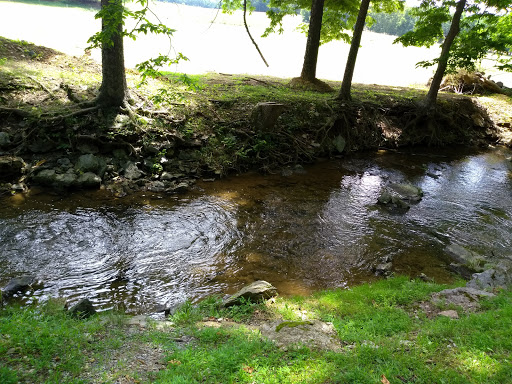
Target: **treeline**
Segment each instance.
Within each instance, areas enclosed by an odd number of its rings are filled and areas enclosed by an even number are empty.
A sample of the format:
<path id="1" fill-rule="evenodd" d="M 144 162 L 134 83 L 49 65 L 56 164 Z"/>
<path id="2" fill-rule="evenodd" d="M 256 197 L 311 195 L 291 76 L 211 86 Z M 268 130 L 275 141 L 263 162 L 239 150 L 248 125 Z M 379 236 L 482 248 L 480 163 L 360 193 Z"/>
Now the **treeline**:
<path id="1" fill-rule="evenodd" d="M 382 33 L 390 35 L 400 36 L 408 32 L 413 30 L 417 18 L 411 14 L 411 8 L 407 8 L 403 10 L 391 13 L 370 13 L 369 16 L 373 19 L 373 23 L 370 23 L 367 28 L 372 31 L 378 33 Z"/>

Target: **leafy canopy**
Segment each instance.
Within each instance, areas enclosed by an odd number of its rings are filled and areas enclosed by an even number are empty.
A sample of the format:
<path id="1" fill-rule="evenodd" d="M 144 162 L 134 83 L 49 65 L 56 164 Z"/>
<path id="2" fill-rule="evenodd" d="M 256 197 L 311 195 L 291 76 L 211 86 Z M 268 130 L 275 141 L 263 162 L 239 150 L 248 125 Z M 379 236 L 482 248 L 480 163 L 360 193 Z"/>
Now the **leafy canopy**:
<path id="1" fill-rule="evenodd" d="M 485 58 L 489 58 L 494 60 L 498 68 L 506 70 L 512 70 L 511 59 L 507 54 L 512 47 L 512 29 L 511 0 L 474 0 L 467 2 L 460 24 L 460 30 L 451 47 L 447 70 L 449 72 L 454 72 L 460 69 L 475 70 L 477 64 Z M 410 12 L 417 18 L 414 30 L 406 33 L 394 41 L 407 46 L 424 46 L 429 47 L 443 41 L 445 36 L 444 26 L 451 21 L 452 8 L 456 5 L 458 1 L 448 0 L 423 0 L 419 6 Z M 428 61 L 421 61 L 417 65 L 421 67 L 427 67 L 435 65 L 439 62 L 439 58 Z"/>

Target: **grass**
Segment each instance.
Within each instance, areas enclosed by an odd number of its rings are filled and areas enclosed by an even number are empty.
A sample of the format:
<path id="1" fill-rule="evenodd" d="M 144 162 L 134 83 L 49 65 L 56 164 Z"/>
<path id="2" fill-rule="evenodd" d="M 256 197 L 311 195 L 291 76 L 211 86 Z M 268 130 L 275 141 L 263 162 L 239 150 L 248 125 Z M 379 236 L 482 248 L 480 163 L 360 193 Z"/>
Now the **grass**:
<path id="1" fill-rule="evenodd" d="M 70 319 L 53 301 L 40 307 L 22 308 L 5 307 L 0 313 L 0 383 L 34 382 L 54 383 L 115 382 L 121 378 L 130 382 L 184 383 L 379 383 L 385 377 L 392 383 L 512 383 L 512 291 L 502 291 L 494 298 L 483 303 L 481 312 L 463 315 L 457 321 L 444 317 L 429 318 L 418 309 L 417 303 L 445 286 L 398 277 L 356 287 L 346 290 L 329 290 L 306 297 L 281 298 L 262 304 L 246 303 L 238 307 L 221 309 L 218 298 L 211 297 L 196 305 L 187 302 L 171 318 L 175 326 L 164 331 L 153 325 L 143 332 L 129 331 L 122 315 L 102 314 L 87 320 Z M 252 326 L 262 319 L 282 318 L 289 321 L 329 320 L 333 322 L 342 346 L 342 352 L 312 350 L 306 345 L 281 349 L 261 338 L 258 331 Z M 153 372 L 144 371 L 145 366 L 133 357 L 122 360 L 119 355 L 124 346 L 125 351 L 157 349 L 162 352 L 157 357 L 160 368 Z M 201 321 L 219 319 L 238 321 L 227 326 L 207 327 Z M 116 356 L 117 364 L 111 363 L 112 356 Z"/>

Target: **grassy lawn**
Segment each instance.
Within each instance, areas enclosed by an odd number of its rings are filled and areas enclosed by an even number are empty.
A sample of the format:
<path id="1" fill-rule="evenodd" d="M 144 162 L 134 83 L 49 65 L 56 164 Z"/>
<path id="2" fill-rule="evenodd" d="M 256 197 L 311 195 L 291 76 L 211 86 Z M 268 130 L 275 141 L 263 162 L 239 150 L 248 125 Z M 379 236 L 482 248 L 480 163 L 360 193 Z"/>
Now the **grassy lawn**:
<path id="1" fill-rule="evenodd" d="M 215 296 L 195 305 L 187 303 L 170 318 L 171 322 L 151 322 L 144 328 L 127 324 L 127 317 L 106 312 L 83 321 L 69 318 L 56 301 L 51 301 L 43 306 L 23 309 L 7 307 L 0 312 L 0 383 L 32 382 L 59 383 L 99 382 L 121 383 L 378 383 L 512 383 L 512 292 L 502 291 L 494 298 L 483 303 L 481 312 L 469 314 L 459 312 L 460 318 L 430 317 L 421 310 L 418 303 L 427 299 L 430 293 L 442 290 L 446 286 L 398 277 L 345 290 L 332 290 L 318 293 L 308 297 L 278 298 L 262 304 L 247 303 L 243 306 L 221 309 Z M 300 319 L 331 321 L 334 325 L 341 348 L 338 352 L 310 349 L 307 344 L 281 349 L 261 337 L 255 326 L 261 321 L 276 318 L 295 321 Z M 205 327 L 205 320 L 220 321 L 227 326 Z M 172 325 L 163 329 L 162 324 Z"/>

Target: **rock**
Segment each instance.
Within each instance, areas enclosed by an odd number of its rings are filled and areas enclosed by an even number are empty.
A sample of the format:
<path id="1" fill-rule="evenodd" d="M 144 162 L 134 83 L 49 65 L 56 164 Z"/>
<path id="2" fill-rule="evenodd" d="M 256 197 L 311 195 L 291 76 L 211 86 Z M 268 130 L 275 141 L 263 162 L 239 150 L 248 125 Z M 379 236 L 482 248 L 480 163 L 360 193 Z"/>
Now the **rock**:
<path id="1" fill-rule="evenodd" d="M 421 200 L 423 196 L 423 192 L 422 189 L 411 184 L 405 183 L 393 183 L 388 186 L 391 190 L 398 194 L 401 199 L 410 202 L 417 202 Z"/>
<path id="2" fill-rule="evenodd" d="M 337 332 L 331 323 L 326 323 L 316 320 L 310 321 L 277 321 L 264 323 L 259 327 L 262 336 L 272 341 L 281 348 L 286 348 L 296 346 L 305 346 L 314 349 L 337 351 L 341 351 L 341 346 L 340 342 L 337 338 Z"/>
<path id="3" fill-rule="evenodd" d="M 78 303 L 74 305 L 68 310 L 71 316 L 83 319 L 88 318 L 96 313 L 96 311 L 93 306 L 91 301 L 89 299 L 85 298 L 86 299 L 81 299 Z"/>
<path id="4" fill-rule="evenodd" d="M 162 192 L 164 191 L 166 187 L 164 183 L 161 181 L 153 181 L 149 183 L 148 183 L 146 187 L 147 189 L 148 190 L 152 192 Z"/>
<path id="5" fill-rule="evenodd" d="M 64 170 L 66 170 L 72 167 L 72 164 L 69 158 L 61 158 L 57 160 L 57 165 Z"/>
<path id="6" fill-rule="evenodd" d="M 82 143 L 77 146 L 77 150 L 83 154 L 95 154 L 99 153 L 99 149 L 96 145 L 87 143 Z"/>
<path id="7" fill-rule="evenodd" d="M 483 266 L 485 263 L 485 259 L 481 256 L 474 252 L 468 250 L 461 246 L 457 244 L 450 244 L 446 249 L 446 251 L 451 258 L 456 262 L 473 271 L 474 272 L 479 272 L 483 271 Z"/>
<path id="8" fill-rule="evenodd" d="M 38 140 L 32 143 L 28 146 L 31 152 L 38 153 L 45 153 L 54 150 L 56 145 L 51 141 L 42 139 L 38 139 Z"/>
<path id="9" fill-rule="evenodd" d="M 390 262 L 385 262 L 387 263 L 382 263 L 376 266 L 374 271 L 377 276 L 389 276 L 392 272 L 392 268 L 393 264 Z"/>
<path id="10" fill-rule="evenodd" d="M 459 263 L 451 263 L 448 267 L 448 269 L 464 278 L 464 279 L 469 280 L 470 280 L 472 275 L 474 271 Z"/>
<path id="11" fill-rule="evenodd" d="M 11 143 L 10 137 L 8 133 L 6 132 L 0 132 L 0 148 L 4 148 L 8 147 Z"/>
<path id="12" fill-rule="evenodd" d="M 85 189 L 94 188 L 99 188 L 101 184 L 102 180 L 99 176 L 94 173 L 90 172 L 87 172 L 81 175 L 80 175 L 76 181 L 76 186 L 79 188 Z"/>
<path id="13" fill-rule="evenodd" d="M 105 160 L 91 153 L 82 155 L 78 158 L 74 168 L 81 172 L 92 172 L 98 175 L 102 176 L 106 168 L 106 164 Z"/>
<path id="14" fill-rule="evenodd" d="M 166 171 L 165 171 L 161 173 L 160 180 L 165 181 L 171 181 L 177 179 L 178 179 L 184 176 L 185 175 L 181 173 L 173 174 Z"/>
<path id="15" fill-rule="evenodd" d="M 56 174 L 53 181 L 52 186 L 59 189 L 64 189 L 73 187 L 76 183 L 77 179 L 77 176 L 73 173 L 66 173 L 64 174 Z"/>
<path id="16" fill-rule="evenodd" d="M 447 310 L 438 313 L 438 316 L 442 316 L 447 317 L 453 319 L 459 319 L 459 317 L 457 311 L 453 310 Z"/>
<path id="17" fill-rule="evenodd" d="M 483 297 L 494 297 L 494 294 L 481 290 L 465 287 L 460 287 L 453 289 L 448 289 L 432 294 L 432 301 L 435 303 L 442 303 L 446 305 L 454 305 L 462 307 L 465 312 L 471 312 L 476 310 L 480 307 L 479 300 Z"/>
<path id="18" fill-rule="evenodd" d="M 125 164 L 124 169 L 124 177 L 130 180 L 134 180 L 138 179 L 143 176 L 143 173 L 137 166 L 134 162 L 129 161 Z"/>
<path id="19" fill-rule="evenodd" d="M 484 290 L 487 289 L 502 288 L 506 288 L 512 285 L 512 273 L 505 268 L 499 266 L 495 268 L 487 270 L 481 273 L 473 274 L 472 279 L 465 285 L 469 288 Z"/>
<path id="20" fill-rule="evenodd" d="M 7 182 L 15 181 L 19 179 L 23 175 L 26 165 L 22 158 L 13 156 L 0 156 L 0 181 Z"/>
<path id="21" fill-rule="evenodd" d="M 48 186 L 52 186 L 54 182 L 56 177 L 56 171 L 53 169 L 44 169 L 39 172 L 31 179 L 37 184 Z"/>
<path id="22" fill-rule="evenodd" d="M 16 278 L 11 279 L 6 286 L 2 288 L 2 298 L 8 299 L 17 293 L 23 292 L 30 288 L 32 284 L 36 282 L 36 277 L 31 275 L 27 275 Z"/>
<path id="23" fill-rule="evenodd" d="M 271 102 L 261 102 L 256 105 L 251 114 L 251 120 L 257 131 L 262 131 L 267 132 L 272 131 L 276 124 L 279 117 L 284 109 L 284 105 L 279 103 Z"/>
<path id="24" fill-rule="evenodd" d="M 277 289 L 269 283 L 265 281 L 261 280 L 253 283 L 243 288 L 239 291 L 233 295 L 224 300 L 222 304 L 225 307 L 242 304 L 242 300 L 250 300 L 254 302 L 263 300 L 268 299 L 277 295 Z"/>

